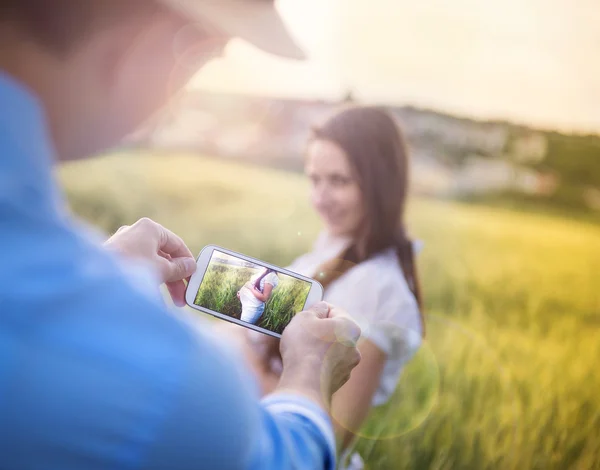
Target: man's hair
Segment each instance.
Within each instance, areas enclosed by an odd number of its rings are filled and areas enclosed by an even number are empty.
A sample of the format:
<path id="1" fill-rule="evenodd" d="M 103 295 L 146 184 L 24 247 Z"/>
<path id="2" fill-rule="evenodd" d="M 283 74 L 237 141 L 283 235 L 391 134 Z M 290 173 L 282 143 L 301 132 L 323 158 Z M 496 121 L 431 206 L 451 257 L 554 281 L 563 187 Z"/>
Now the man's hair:
<path id="1" fill-rule="evenodd" d="M 0 26 L 9 23 L 16 25 L 31 39 L 56 53 L 65 54 L 100 28 L 109 26 L 115 21 L 131 20 L 142 15 L 153 14 L 159 10 L 159 4 L 154 0 L 0 0 Z"/>

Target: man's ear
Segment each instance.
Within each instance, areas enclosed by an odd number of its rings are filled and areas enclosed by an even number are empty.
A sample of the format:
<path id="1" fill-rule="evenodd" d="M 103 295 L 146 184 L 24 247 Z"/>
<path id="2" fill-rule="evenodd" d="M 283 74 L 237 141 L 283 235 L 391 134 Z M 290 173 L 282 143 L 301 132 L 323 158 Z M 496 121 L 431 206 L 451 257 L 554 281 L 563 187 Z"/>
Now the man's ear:
<path id="1" fill-rule="evenodd" d="M 111 116 L 106 125 L 113 128 L 113 135 L 123 138 L 135 130 L 145 122 L 163 106 L 167 98 L 167 83 L 173 59 L 170 48 L 168 28 L 160 18 L 153 22 L 151 18 L 144 23 L 124 24 L 115 28 L 103 39 L 102 50 L 99 54 L 101 64 L 96 66 L 99 75 L 96 80 L 104 96 L 106 110 Z"/>
<path id="2" fill-rule="evenodd" d="M 183 86 L 174 83 L 173 77 L 176 71 L 176 60 L 173 50 L 173 44 L 174 38 L 181 24 L 168 15 L 157 15 L 142 24 L 135 30 L 126 30 L 117 43 L 117 47 L 107 56 L 107 69 L 105 79 L 109 89 L 114 90 L 116 102 L 127 103 L 127 107 L 133 107 L 132 111 L 143 122 L 166 104 L 175 92 Z"/>

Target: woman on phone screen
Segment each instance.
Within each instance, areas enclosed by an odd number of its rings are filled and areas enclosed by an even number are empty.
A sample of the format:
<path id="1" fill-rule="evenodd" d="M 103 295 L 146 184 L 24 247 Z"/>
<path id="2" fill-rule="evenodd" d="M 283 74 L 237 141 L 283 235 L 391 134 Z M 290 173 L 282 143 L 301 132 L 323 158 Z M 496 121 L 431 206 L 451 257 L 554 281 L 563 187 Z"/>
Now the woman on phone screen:
<path id="1" fill-rule="evenodd" d="M 265 305 L 271 297 L 273 290 L 277 287 L 279 280 L 277 273 L 273 269 L 265 268 L 263 271 L 256 274 L 241 288 L 237 295 L 241 302 L 242 306 L 241 320 L 253 324 L 257 324 L 265 309 Z"/>

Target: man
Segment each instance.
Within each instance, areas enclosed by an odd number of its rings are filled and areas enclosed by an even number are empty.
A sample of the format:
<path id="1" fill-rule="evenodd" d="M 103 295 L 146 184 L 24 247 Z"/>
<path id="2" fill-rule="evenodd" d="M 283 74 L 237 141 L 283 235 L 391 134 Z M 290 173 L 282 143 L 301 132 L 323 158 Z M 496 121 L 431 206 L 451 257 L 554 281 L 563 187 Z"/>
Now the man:
<path id="1" fill-rule="evenodd" d="M 183 302 L 184 280 L 195 271 L 194 258 L 180 238 L 147 218 L 117 232 L 103 248 L 68 216 L 64 199 L 53 177 L 53 161 L 81 158 L 116 144 L 161 107 L 205 60 L 221 52 L 230 37 L 237 34 L 272 52 L 297 57 L 301 54 L 277 21 L 272 1 L 260 0 L 3 0 L 0 10 L 0 237 L 4 247 L 0 272 L 0 469 L 288 469 L 335 468 L 333 432 L 326 412 L 331 396 L 347 379 L 360 358 L 355 346 L 360 334 L 358 326 L 325 303 L 297 315 L 280 342 L 284 370 L 277 392 L 259 403 L 256 388 L 234 356 L 206 334 L 198 334 L 162 306 L 157 286 L 164 281 L 177 304 Z"/>

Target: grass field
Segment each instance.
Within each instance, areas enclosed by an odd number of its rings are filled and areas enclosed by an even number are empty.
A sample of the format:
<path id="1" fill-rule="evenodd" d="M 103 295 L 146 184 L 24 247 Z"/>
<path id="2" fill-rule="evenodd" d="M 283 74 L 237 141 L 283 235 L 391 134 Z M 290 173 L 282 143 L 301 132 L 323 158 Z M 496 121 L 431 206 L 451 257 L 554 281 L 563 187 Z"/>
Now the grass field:
<path id="1" fill-rule="evenodd" d="M 359 444 L 369 469 L 541 469 L 600 469 L 600 226 L 547 216 L 438 201 L 414 200 L 410 206 L 410 228 L 426 244 L 418 262 L 425 294 L 427 330 L 426 343 L 403 374 L 396 396 L 388 406 L 373 411 Z M 309 248 L 320 228 L 306 201 L 306 182 L 300 176 L 176 154 L 167 158 L 111 158 L 65 167 L 61 173 L 75 210 L 109 231 L 143 216 L 153 217 L 183 236 L 195 252 L 212 242 L 282 266 Z"/>
<path id="2" fill-rule="evenodd" d="M 196 297 L 195 304 L 240 320 L 241 304 L 236 294 L 248 280 L 255 274 L 264 270 L 227 265 L 216 263 L 211 263 L 208 268 Z M 266 305 L 258 326 L 280 334 L 295 314 L 303 309 L 310 286 L 280 274 L 280 281 Z"/>

